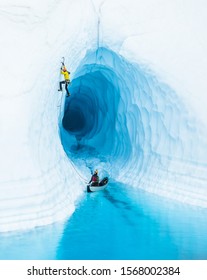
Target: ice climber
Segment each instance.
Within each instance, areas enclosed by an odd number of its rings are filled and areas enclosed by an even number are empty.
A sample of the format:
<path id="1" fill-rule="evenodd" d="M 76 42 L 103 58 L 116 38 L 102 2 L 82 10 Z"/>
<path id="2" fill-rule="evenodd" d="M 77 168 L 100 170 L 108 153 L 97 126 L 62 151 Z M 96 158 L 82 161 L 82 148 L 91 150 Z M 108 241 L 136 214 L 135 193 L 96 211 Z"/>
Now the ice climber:
<path id="1" fill-rule="evenodd" d="M 71 95 L 70 94 L 68 90 L 68 86 L 70 82 L 70 72 L 68 71 L 67 70 L 64 64 L 63 64 L 61 68 L 61 74 L 64 75 L 64 80 L 59 83 L 60 87 L 58 91 L 62 91 L 62 85 L 65 84 L 65 89 L 67 93 L 66 97 L 67 95 L 67 97 Z"/>

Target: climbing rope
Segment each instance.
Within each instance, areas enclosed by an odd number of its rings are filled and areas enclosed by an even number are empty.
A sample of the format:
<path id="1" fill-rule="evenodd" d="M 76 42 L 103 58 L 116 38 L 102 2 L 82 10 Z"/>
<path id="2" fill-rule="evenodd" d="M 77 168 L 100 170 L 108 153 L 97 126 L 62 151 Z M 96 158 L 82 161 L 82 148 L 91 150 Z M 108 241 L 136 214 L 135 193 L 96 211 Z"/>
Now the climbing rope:
<path id="1" fill-rule="evenodd" d="M 62 99 L 63 97 L 63 90 L 61 93 L 60 103 L 56 106 L 59 107 L 60 107 L 59 114 L 61 110 Z M 61 79 L 61 72 L 59 71 L 58 88 L 59 87 L 59 83 Z M 62 57 L 62 61 L 61 62 L 62 66 L 64 66 L 65 59 L 66 58 Z"/>
<path id="2" fill-rule="evenodd" d="M 81 175 L 78 171 L 71 159 L 68 157 L 69 161 L 71 164 L 73 168 L 79 177 L 84 183 L 88 183 L 88 180 Z"/>
<path id="3" fill-rule="evenodd" d="M 78 171 L 76 167 L 70 158 L 68 156 L 68 159 L 70 163 L 74 170 L 77 174 L 81 180 L 82 181 L 85 183 L 88 183 L 88 180 L 81 175 L 79 171 Z M 61 118 L 62 113 L 63 97 L 63 91 L 62 91 L 60 100 L 60 104 L 56 107 L 59 107 L 58 113 L 59 117 L 59 126 L 60 128 Z M 62 57 L 62 61 L 61 62 L 62 66 L 64 66 L 65 59 L 66 58 Z M 61 72 L 59 75 L 59 82 L 61 78 Z"/>

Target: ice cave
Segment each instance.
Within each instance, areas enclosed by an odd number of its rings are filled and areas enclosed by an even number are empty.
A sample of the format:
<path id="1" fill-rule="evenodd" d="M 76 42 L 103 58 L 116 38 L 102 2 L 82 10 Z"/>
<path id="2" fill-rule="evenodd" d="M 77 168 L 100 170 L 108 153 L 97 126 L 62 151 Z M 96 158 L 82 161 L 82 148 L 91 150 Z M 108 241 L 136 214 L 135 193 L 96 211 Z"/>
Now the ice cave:
<path id="1" fill-rule="evenodd" d="M 68 222 L 68 228 L 70 232 L 70 221 L 79 211 L 80 205 L 89 211 L 87 201 L 91 200 L 91 211 L 96 208 L 94 200 L 99 199 L 100 206 L 105 203 L 96 196 L 87 196 L 86 191 L 86 183 L 94 169 L 98 168 L 101 177 L 108 176 L 111 184 L 104 195 L 123 215 L 130 203 L 148 208 L 140 197 L 149 195 L 151 203 L 161 199 L 166 207 L 173 204 L 178 211 L 177 216 L 182 215 L 183 208 L 198 209 L 202 222 L 207 210 L 207 145 L 206 80 L 207 64 L 206 55 L 207 45 L 206 22 L 207 4 L 202 0 L 167 1 L 139 0 L 80 0 L 76 1 L 58 0 L 34 1 L 30 3 L 25 0 L 3 0 L 0 4 L 1 39 L 0 52 L 1 85 L 0 98 L 0 147 L 1 151 L 0 172 L 0 230 L 3 240 L 23 231 L 33 231 L 31 235 L 27 233 L 28 244 L 34 230 L 44 227 L 46 231 L 40 238 L 42 243 L 55 224 Z M 71 81 L 69 85 L 70 97 L 65 97 L 65 91 L 58 92 L 59 83 L 62 78 L 60 71 L 62 58 L 71 74 Z M 207 258 L 207 252 L 200 252 L 172 255 L 168 258 Z M 120 253 L 110 255 L 92 255 L 91 258 L 137 258 L 137 251 L 129 256 L 126 251 L 124 256 Z M 139 214 L 134 210 L 130 217 L 134 216 L 132 224 L 139 223 Z M 162 212 L 159 202 L 155 202 L 154 211 Z M 79 218 L 81 225 L 89 219 L 81 214 Z M 113 212 L 109 206 L 107 215 L 108 219 L 113 216 Z M 111 227 L 117 228 L 120 223 L 109 221 Z M 71 255 L 71 258 L 86 258 L 85 255 Z M 140 256 L 147 258 L 158 258 L 152 254 Z M 50 258 L 57 258 L 57 253 L 51 252 Z M 54 244 L 58 243 L 59 235 L 54 236 Z M 97 229 L 101 224 L 96 219 Z M 5 251 L 6 245 L 0 244 Z M 58 231 L 63 231 L 63 224 Z M 163 258 L 166 252 L 158 257 Z"/>

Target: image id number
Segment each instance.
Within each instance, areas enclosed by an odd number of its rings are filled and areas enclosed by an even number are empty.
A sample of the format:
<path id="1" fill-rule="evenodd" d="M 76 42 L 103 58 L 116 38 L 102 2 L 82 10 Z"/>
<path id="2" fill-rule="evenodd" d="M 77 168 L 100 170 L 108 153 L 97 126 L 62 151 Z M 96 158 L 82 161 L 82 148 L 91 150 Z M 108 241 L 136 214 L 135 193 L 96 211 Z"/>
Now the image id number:
<path id="1" fill-rule="evenodd" d="M 173 275 L 177 274 L 178 275 L 180 274 L 180 270 L 179 267 L 122 267 L 121 270 L 121 275 Z"/>

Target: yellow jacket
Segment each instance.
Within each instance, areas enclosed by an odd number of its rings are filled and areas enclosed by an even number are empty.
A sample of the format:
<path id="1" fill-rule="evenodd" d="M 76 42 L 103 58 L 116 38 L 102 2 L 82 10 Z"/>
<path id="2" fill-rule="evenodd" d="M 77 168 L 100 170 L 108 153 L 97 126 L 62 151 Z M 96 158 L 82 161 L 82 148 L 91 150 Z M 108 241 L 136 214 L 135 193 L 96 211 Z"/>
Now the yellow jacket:
<path id="1" fill-rule="evenodd" d="M 70 83 L 70 76 L 68 71 L 66 70 L 67 71 L 62 71 L 61 69 L 61 74 L 65 75 L 64 76 L 65 81 L 69 81 Z"/>

